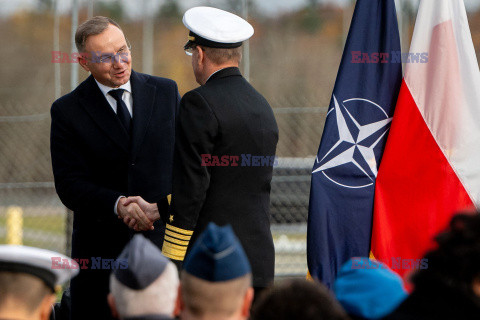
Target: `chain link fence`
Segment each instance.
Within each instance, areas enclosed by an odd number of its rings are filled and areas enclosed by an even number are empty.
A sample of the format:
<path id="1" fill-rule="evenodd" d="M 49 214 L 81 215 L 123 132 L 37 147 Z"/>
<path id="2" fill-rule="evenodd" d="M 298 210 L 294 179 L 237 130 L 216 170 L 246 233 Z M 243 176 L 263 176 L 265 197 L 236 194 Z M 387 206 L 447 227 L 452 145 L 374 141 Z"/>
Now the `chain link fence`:
<path id="1" fill-rule="evenodd" d="M 254 87 L 265 96 L 273 108 L 281 132 L 277 151 L 278 165 L 274 167 L 271 195 L 272 232 L 276 249 L 276 276 L 305 276 L 307 272 L 306 259 L 306 230 L 311 170 L 323 129 L 324 122 L 343 47 L 344 35 L 351 17 L 351 7 L 339 7 L 331 4 L 321 5 L 315 1 L 305 8 L 275 16 L 261 9 L 258 1 L 249 1 L 249 21 L 254 25 L 255 33 L 249 44 L 250 54 L 244 58 L 244 63 L 249 65 L 249 78 Z M 71 19 L 68 8 L 55 19 L 51 1 L 39 1 L 33 8 L 8 14 L 0 10 L 0 40 L 7 45 L 0 46 L 0 55 L 3 59 L 0 81 L 0 242 L 4 243 L 21 237 L 24 244 L 45 248 L 69 254 L 68 216 L 66 208 L 62 205 L 54 189 L 49 146 L 50 122 L 49 110 L 57 91 L 64 95 L 70 91 L 71 58 Z M 156 13 L 150 17 L 152 34 L 144 33 L 145 21 L 128 15 L 128 6 L 122 6 L 122 1 L 99 1 L 92 10 L 91 1 L 80 1 L 79 22 L 84 21 L 90 14 L 110 16 L 118 21 L 132 45 L 133 68 L 141 72 L 149 68 L 152 74 L 173 79 L 178 83 L 181 95 L 196 87 L 189 58 L 183 54 L 182 48 L 188 34 L 180 20 L 188 0 L 177 1 L 163 1 L 164 5 L 149 10 Z M 213 5 L 243 15 L 245 8 L 236 1 L 197 1 L 192 5 Z M 19 208 L 22 212 L 23 222 L 21 229 L 9 234 L 9 226 L 18 217 Z M 61 51 L 60 63 L 52 63 L 52 51 Z M 89 76 L 80 69 L 78 82 Z M 151 64 L 144 61 L 144 57 L 151 57 Z"/>
<path id="2" fill-rule="evenodd" d="M 2 179 L 0 185 L 0 243 L 8 243 L 8 220 L 12 218 L 12 212 L 16 212 L 20 208 L 22 212 L 22 223 L 21 234 L 16 235 L 22 238 L 23 244 L 44 248 L 68 254 L 69 235 L 67 231 L 67 220 L 68 214 L 55 192 L 51 170 L 51 161 L 49 153 L 49 131 L 50 119 L 48 113 L 28 113 L 29 106 L 21 104 L 8 103 L 0 105 L 0 149 L 2 155 L 0 162 L 0 175 Z M 306 224 L 310 183 L 310 174 L 314 157 L 280 157 L 272 180 L 271 202 L 272 228 L 276 250 L 276 276 L 306 275 Z M 325 116 L 326 108 L 274 108 L 280 131 L 280 140 L 278 152 L 283 148 L 289 149 L 292 141 L 289 137 L 296 136 L 304 140 L 298 148 L 307 147 L 315 149 L 320 135 L 312 135 L 313 132 L 322 130 L 320 124 Z M 304 125 L 290 126 L 288 118 L 299 124 L 312 123 L 312 127 Z"/>

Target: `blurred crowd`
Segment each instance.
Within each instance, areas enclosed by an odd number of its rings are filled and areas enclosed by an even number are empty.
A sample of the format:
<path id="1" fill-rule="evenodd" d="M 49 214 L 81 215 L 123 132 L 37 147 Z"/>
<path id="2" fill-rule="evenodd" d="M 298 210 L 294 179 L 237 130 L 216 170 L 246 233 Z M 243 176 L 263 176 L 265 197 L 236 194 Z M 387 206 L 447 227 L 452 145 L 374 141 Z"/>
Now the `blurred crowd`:
<path id="1" fill-rule="evenodd" d="M 332 292 L 318 281 L 302 279 L 288 279 L 276 282 L 258 296 L 254 296 L 250 263 L 238 239 L 229 225 L 221 227 L 210 223 L 192 249 L 179 273 L 177 267 L 149 240 L 140 234 L 134 236 L 118 257 L 116 267 L 112 268 L 108 300 L 113 316 L 119 319 L 292 319 L 379 319 L 391 320 L 420 319 L 478 319 L 480 314 L 480 215 L 476 213 L 462 213 L 453 217 L 447 230 L 437 235 L 435 239 L 437 246 L 423 257 L 424 264 L 403 279 L 382 263 L 366 258 L 353 258 L 340 269 Z M 52 251 L 28 247 L 1 245 L 0 250 L 0 319 L 68 319 L 69 298 L 67 290 L 61 302 L 54 304 L 57 287 L 76 275 L 79 265 L 73 260 Z"/>

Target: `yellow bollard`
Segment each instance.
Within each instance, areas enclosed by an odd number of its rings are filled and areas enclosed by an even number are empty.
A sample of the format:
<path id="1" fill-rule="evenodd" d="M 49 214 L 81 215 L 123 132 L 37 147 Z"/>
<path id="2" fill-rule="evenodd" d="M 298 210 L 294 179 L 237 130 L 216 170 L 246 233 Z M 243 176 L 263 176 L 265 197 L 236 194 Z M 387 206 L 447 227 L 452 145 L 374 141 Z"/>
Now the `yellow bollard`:
<path id="1" fill-rule="evenodd" d="M 7 208 L 6 232 L 6 240 L 7 244 L 18 245 L 22 245 L 23 231 L 23 211 L 21 207 L 16 206 L 12 206 Z"/>

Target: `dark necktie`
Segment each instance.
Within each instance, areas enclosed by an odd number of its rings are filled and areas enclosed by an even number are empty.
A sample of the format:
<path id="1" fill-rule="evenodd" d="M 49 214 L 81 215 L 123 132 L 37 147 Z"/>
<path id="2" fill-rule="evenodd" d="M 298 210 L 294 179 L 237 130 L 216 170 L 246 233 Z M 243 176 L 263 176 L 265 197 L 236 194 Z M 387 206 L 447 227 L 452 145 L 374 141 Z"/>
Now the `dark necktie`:
<path id="1" fill-rule="evenodd" d="M 131 128 L 131 121 L 132 119 L 125 103 L 122 99 L 123 92 L 126 91 L 123 89 L 117 89 L 109 91 L 109 94 L 116 100 L 117 104 L 117 115 L 120 120 L 120 121 L 127 131 L 127 132 L 130 136 Z"/>

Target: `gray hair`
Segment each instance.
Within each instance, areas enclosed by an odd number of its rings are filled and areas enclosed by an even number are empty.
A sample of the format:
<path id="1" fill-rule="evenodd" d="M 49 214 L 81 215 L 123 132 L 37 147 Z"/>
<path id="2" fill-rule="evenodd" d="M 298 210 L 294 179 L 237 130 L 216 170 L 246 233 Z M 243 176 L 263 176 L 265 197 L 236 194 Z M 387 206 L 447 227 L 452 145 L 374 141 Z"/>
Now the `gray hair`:
<path id="1" fill-rule="evenodd" d="M 139 290 L 130 289 L 118 281 L 113 272 L 110 277 L 110 291 L 114 298 L 116 307 L 120 317 L 121 318 L 141 316 L 151 314 L 173 316 L 175 306 L 178 292 L 179 280 L 177 268 L 172 262 L 168 263 L 161 275 L 145 289 Z"/>
<path id="2" fill-rule="evenodd" d="M 89 36 L 96 35 L 100 34 L 107 29 L 109 25 L 113 25 L 117 27 L 121 30 L 121 28 L 118 23 L 111 19 L 107 17 L 101 16 L 96 16 L 82 23 L 77 29 L 75 35 L 75 43 L 78 51 L 81 53 L 85 52 L 85 45 L 86 41 Z"/>

